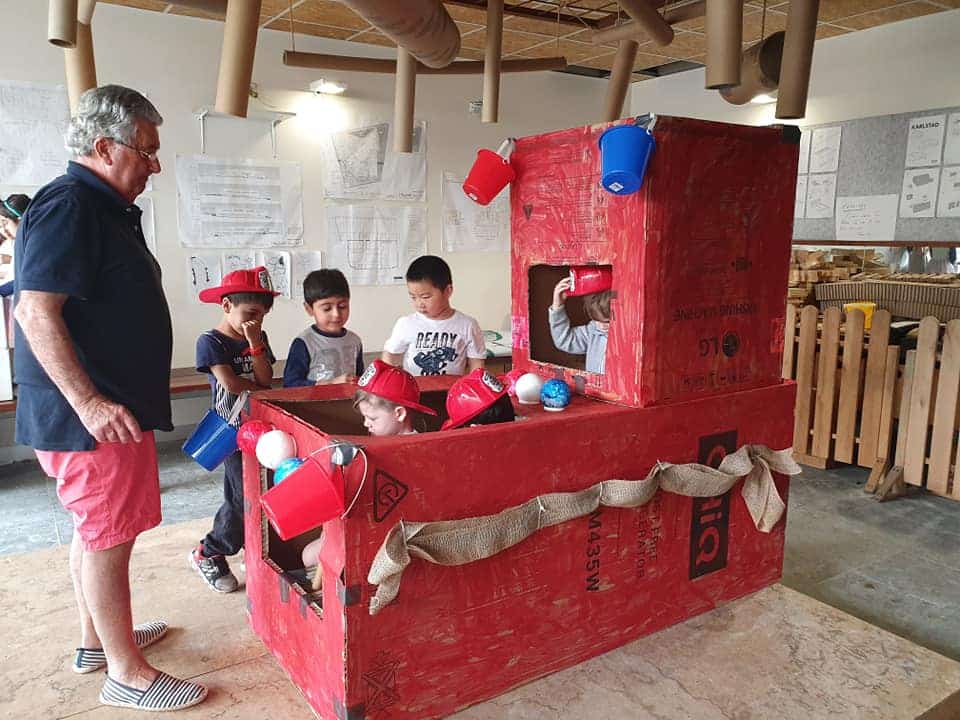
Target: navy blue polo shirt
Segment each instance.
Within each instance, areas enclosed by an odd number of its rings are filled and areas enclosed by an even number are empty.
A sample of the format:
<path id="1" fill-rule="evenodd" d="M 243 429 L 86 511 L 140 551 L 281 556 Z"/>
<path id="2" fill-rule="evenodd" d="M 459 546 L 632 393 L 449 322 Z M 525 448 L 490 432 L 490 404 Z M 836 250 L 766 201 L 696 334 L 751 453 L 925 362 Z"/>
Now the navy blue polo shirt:
<path id="1" fill-rule="evenodd" d="M 130 409 L 143 431 L 172 430 L 169 380 L 172 350 L 171 318 L 162 287 L 160 267 L 146 246 L 140 222 L 141 210 L 128 202 L 87 167 L 71 161 L 65 174 L 40 189 L 21 220 L 15 244 L 15 273 L 16 295 L 25 290 L 68 295 L 62 314 L 80 363 L 101 395 Z M 19 388 L 16 418 L 16 442 L 43 450 L 92 450 L 96 444 L 68 403 L 40 366 L 17 323 L 15 346 L 15 373 Z"/>

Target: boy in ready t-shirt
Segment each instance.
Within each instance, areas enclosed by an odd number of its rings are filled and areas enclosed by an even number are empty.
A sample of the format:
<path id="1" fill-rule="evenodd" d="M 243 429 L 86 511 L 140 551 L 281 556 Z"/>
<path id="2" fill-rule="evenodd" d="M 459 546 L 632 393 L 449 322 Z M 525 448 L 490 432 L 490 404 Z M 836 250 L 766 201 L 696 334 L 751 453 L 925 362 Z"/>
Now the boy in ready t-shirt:
<path id="1" fill-rule="evenodd" d="M 412 262 L 406 273 L 408 292 L 416 312 L 398 319 L 390 336 L 383 346 L 382 361 L 401 367 L 413 375 L 463 375 L 477 368 L 483 368 L 486 351 L 482 330 L 475 319 L 451 307 L 450 300 L 453 291 L 452 276 L 449 266 L 443 259 L 435 256 L 421 256 Z"/>

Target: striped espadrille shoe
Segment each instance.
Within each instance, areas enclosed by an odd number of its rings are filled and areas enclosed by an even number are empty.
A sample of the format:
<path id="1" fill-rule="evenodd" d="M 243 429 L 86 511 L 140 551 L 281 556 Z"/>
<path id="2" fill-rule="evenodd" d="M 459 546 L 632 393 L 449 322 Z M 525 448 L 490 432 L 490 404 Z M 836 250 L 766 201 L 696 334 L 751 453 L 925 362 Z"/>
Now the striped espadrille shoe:
<path id="1" fill-rule="evenodd" d="M 140 690 L 125 685 L 114 680 L 108 676 L 99 695 L 99 701 L 105 705 L 148 711 L 161 712 L 178 710 L 190 707 L 203 701 L 208 693 L 206 686 L 173 677 L 162 671 L 146 690 Z"/>
<path id="2" fill-rule="evenodd" d="M 72 670 L 79 674 L 87 674 L 106 667 L 106 657 L 102 648 L 77 648 Z M 134 626 L 134 636 L 137 646 L 142 649 L 161 639 L 168 632 L 168 625 L 165 621 L 157 620 Z"/>

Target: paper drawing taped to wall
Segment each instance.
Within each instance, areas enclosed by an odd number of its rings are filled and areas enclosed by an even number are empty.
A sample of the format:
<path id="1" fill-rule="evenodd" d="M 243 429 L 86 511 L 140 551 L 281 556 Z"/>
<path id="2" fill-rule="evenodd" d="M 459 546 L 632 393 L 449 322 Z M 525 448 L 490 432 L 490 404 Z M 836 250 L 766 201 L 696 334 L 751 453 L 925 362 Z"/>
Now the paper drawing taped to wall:
<path id="1" fill-rule="evenodd" d="M 326 197 L 344 199 L 395 199 L 419 201 L 425 199 L 426 135 L 426 122 L 419 122 L 414 125 L 412 153 L 395 153 L 391 148 L 391 123 L 381 122 L 330 134 L 321 141 L 321 156 L 325 175 L 324 192 Z"/>
<path id="2" fill-rule="evenodd" d="M 267 247 L 302 244 L 302 209 L 300 164 L 248 159 L 227 159 L 194 155 L 177 157 L 176 168 L 180 244 L 186 247 L 234 248 Z"/>
<path id="3" fill-rule="evenodd" d="M 426 210 L 421 207 L 378 207 L 354 206 L 331 206 L 327 208 L 328 265 L 341 269 L 353 285 L 402 284 L 406 268 L 410 261 L 426 251 Z"/>

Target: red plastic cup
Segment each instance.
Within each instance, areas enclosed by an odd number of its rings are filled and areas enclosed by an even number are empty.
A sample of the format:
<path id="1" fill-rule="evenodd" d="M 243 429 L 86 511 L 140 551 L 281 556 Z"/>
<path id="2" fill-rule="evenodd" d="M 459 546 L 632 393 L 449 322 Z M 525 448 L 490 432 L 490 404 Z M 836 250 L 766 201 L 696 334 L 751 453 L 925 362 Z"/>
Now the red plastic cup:
<path id="1" fill-rule="evenodd" d="M 578 266 L 570 268 L 570 288 L 567 295 L 571 297 L 582 296 L 605 291 L 612 288 L 612 269 L 608 267 L 588 266 Z"/>
<path id="2" fill-rule="evenodd" d="M 488 205 L 501 191 L 508 184 L 515 178 L 515 172 L 510 162 L 495 152 L 485 149 L 481 149 L 462 187 L 465 194 L 480 205 Z"/>
<path id="3" fill-rule="evenodd" d="M 342 472 L 331 467 L 328 455 L 323 455 L 321 459 L 316 456 L 309 456 L 304 463 L 285 478 L 281 484 L 276 485 L 261 496 L 260 501 L 264 512 L 282 540 L 287 540 L 317 527 L 342 515 L 345 509 Z"/>

